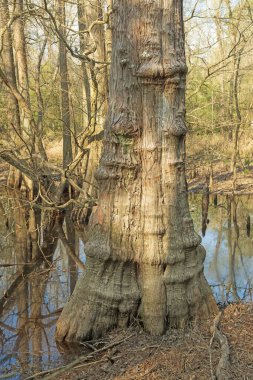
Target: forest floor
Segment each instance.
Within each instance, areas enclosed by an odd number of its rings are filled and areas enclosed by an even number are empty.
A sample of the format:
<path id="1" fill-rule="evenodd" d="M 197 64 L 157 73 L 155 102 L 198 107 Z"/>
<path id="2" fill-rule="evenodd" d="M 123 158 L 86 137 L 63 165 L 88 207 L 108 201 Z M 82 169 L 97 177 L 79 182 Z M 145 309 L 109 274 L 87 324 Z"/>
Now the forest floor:
<path id="1" fill-rule="evenodd" d="M 231 193 L 233 186 L 233 178 L 232 174 L 227 165 L 225 165 L 222 160 L 213 162 L 213 185 L 210 191 L 216 193 Z M 189 191 L 199 193 L 197 192 L 201 192 L 206 182 L 206 174 L 208 171 L 208 165 L 203 162 L 202 165 L 197 164 L 197 160 L 195 163 L 191 158 L 191 163 L 186 165 L 187 170 L 186 170 L 188 186 Z M 253 194 L 253 166 L 246 166 L 243 168 L 238 168 L 237 174 L 236 187 L 235 194 Z M 47 150 L 48 155 L 51 160 L 55 162 L 62 162 L 62 142 L 60 141 L 56 144 L 49 144 Z M 198 165 L 199 170 L 192 170 L 192 167 Z M 194 173 L 194 178 L 191 178 L 193 173 Z"/>
<path id="2" fill-rule="evenodd" d="M 211 193 L 215 193 L 226 194 L 231 193 L 233 188 L 233 178 L 232 173 L 227 170 L 221 165 L 214 167 L 213 183 L 212 188 L 209 189 Z M 249 166 L 244 170 L 238 169 L 237 175 L 236 186 L 234 193 L 238 195 L 243 194 L 253 194 L 253 166 Z M 187 175 L 188 191 L 196 193 L 200 193 L 206 183 L 206 171 L 204 170 L 196 173 L 192 179 L 191 171 L 187 169 L 186 174 Z M 4 184 L 6 180 L 8 173 L 8 165 L 0 160 L 0 185 Z M 57 156 L 53 156 L 53 162 L 57 164 Z"/>
<path id="3" fill-rule="evenodd" d="M 213 181 L 213 185 L 211 189 L 210 187 L 210 192 L 215 193 L 226 194 L 232 192 L 233 185 L 233 181 L 232 174 L 223 168 L 219 168 L 214 172 Z M 238 195 L 243 194 L 253 194 L 253 165 L 252 167 L 248 167 L 246 171 L 238 170 L 236 184 L 236 190 L 233 192 Z M 188 189 L 190 192 L 199 193 L 201 192 L 206 182 L 206 176 L 202 173 L 198 173 L 194 178 L 190 178 L 189 171 L 187 171 L 187 177 Z M 0 161 L 0 185 L 5 186 L 6 180 L 8 173 L 8 165 L 5 163 Z"/>
<path id="4" fill-rule="evenodd" d="M 195 161 L 191 158 L 190 162 L 186 164 L 186 171 L 188 187 L 188 191 L 197 193 L 201 192 L 206 182 L 206 176 L 208 172 L 208 165 L 204 161 L 200 163 L 199 159 Z M 227 165 L 224 164 L 222 160 L 213 162 L 213 182 L 212 189 L 210 186 L 210 192 L 224 194 L 232 192 L 233 186 L 233 176 Z M 238 168 L 237 173 L 236 187 L 235 194 L 253 194 L 253 168 L 252 164 L 247 166 Z M 48 143 L 46 149 L 49 160 L 56 164 L 61 165 L 62 159 L 62 140 L 61 140 Z M 0 185 L 6 178 L 8 170 L 8 166 L 4 161 L 0 160 Z"/>
<path id="5" fill-rule="evenodd" d="M 221 163 L 215 165 L 213 169 L 213 183 L 211 188 L 210 186 L 210 192 L 214 193 L 218 193 L 222 194 L 231 193 L 233 186 L 233 175 Z M 234 194 L 253 194 L 253 166 L 248 166 L 243 170 L 238 168 L 237 172 L 237 176 L 235 189 Z M 192 172 L 189 170 L 187 170 L 187 177 L 188 189 L 189 191 L 199 193 L 203 188 L 206 182 L 206 172 L 205 170 L 195 173 L 194 178 L 192 178 Z"/>
<path id="6" fill-rule="evenodd" d="M 184 330 L 169 330 L 167 334 L 161 337 L 154 337 L 147 334 L 139 327 L 132 327 L 126 330 L 116 330 L 108 334 L 101 340 L 90 342 L 86 354 L 82 354 L 73 362 L 57 370 L 53 370 L 49 373 L 44 375 L 43 379 L 74 380 L 137 380 L 141 379 L 154 380 L 199 380 L 216 379 L 215 375 L 220 360 L 224 353 L 216 339 L 212 341 L 214 320 L 211 319 L 204 323 L 198 323 Z M 253 304 L 232 304 L 225 308 L 222 314 L 219 328 L 223 336 L 227 338 L 230 352 L 226 376 L 221 379 L 253 379 Z"/>

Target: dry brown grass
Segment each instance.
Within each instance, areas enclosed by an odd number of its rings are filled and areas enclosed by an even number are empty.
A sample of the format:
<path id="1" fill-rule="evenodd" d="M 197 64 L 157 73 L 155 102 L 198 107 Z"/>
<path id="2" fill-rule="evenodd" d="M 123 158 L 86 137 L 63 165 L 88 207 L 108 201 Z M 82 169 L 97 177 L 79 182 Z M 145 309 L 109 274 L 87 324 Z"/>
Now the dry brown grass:
<path id="1" fill-rule="evenodd" d="M 127 380 L 137 380 L 141 379 L 158 380 L 204 380 L 211 379 L 216 368 L 221 354 L 219 344 L 215 341 L 210 350 L 210 343 L 211 335 L 210 330 L 213 320 L 211 319 L 205 323 L 195 325 L 185 331 L 171 330 L 164 337 L 152 337 L 136 327 L 127 330 L 115 331 L 103 339 L 107 343 L 134 333 L 132 337 L 113 349 L 94 358 L 85 367 L 72 370 L 57 378 L 63 380 L 71 379 L 96 380 L 100 379 Z M 229 372 L 232 379 L 253 379 L 253 307 L 251 303 L 247 305 L 231 305 L 226 308 L 221 320 L 220 329 L 228 338 L 230 349 L 230 359 Z"/>

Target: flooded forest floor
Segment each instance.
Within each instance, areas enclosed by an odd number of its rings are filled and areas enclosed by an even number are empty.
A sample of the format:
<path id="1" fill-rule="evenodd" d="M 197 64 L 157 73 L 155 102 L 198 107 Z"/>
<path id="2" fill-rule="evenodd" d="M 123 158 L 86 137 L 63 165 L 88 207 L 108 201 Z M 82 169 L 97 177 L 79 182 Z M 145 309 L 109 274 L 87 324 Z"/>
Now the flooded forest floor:
<path id="1" fill-rule="evenodd" d="M 224 166 L 221 162 L 217 162 L 213 167 L 212 179 L 210 182 L 210 170 L 204 166 L 197 169 L 190 165 L 187 169 L 187 175 L 188 191 L 197 193 L 201 192 L 206 183 L 207 177 L 210 184 L 209 191 L 213 193 L 226 194 L 231 193 L 233 188 L 233 175 L 227 166 Z M 248 166 L 246 167 L 237 169 L 237 175 L 234 194 L 253 194 L 253 166 Z"/>

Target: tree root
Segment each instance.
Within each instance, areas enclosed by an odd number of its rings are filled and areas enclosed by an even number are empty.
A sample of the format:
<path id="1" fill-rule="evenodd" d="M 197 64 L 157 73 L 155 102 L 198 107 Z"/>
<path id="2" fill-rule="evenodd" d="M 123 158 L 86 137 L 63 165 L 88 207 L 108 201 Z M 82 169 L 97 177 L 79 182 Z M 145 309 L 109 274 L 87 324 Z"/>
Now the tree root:
<path id="1" fill-rule="evenodd" d="M 223 380 L 227 380 L 231 379 L 228 368 L 229 366 L 229 359 L 230 351 L 228 342 L 227 338 L 219 329 L 219 325 L 222 314 L 222 312 L 218 312 L 220 313 L 215 317 L 213 324 L 210 328 L 210 333 L 211 331 L 212 335 L 210 342 L 210 362 L 212 375 L 212 379 Z M 211 355 L 211 350 L 212 344 L 215 339 L 219 342 L 221 350 L 221 355 L 216 371 L 215 376 L 213 373 Z"/>

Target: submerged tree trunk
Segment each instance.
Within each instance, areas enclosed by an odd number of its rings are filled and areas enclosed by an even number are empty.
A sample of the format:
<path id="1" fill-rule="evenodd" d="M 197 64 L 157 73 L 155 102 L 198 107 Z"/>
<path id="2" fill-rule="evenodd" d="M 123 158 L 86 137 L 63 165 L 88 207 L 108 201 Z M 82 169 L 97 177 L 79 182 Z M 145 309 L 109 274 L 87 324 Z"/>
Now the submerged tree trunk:
<path id="1" fill-rule="evenodd" d="M 114 0 L 112 58 L 109 109 L 105 131 L 104 147 L 96 178 L 99 184 L 99 203 L 93 208 L 88 227 L 88 240 L 85 245 L 87 268 L 85 275 L 79 279 L 73 295 L 65 307 L 57 325 L 57 339 L 70 341 L 97 337 L 115 326 L 126 327 L 137 314 L 142 320 L 146 330 L 154 334 L 161 334 L 170 326 L 182 327 L 193 316 L 205 317 L 217 308 L 203 273 L 204 250 L 200 243 L 200 238 L 195 232 L 189 211 L 185 173 L 185 83 L 186 71 L 182 14 L 182 1 L 165 0 L 162 7 L 159 0 L 151 2 L 131 0 Z"/>

